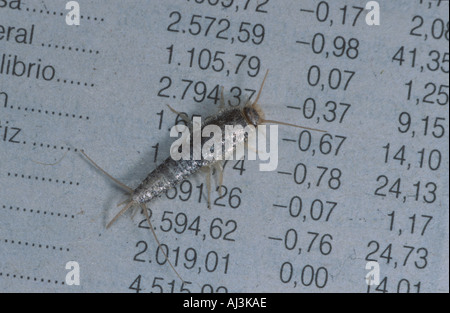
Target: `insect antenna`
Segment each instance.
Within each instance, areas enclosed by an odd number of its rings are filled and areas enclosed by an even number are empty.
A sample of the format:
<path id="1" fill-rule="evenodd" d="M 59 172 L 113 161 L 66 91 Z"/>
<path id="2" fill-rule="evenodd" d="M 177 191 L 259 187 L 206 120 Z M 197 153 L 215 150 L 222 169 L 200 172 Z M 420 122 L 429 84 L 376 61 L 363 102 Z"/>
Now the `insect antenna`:
<path id="1" fill-rule="evenodd" d="M 269 120 L 264 118 L 264 114 L 262 110 L 258 104 L 259 99 L 267 77 L 269 70 L 267 70 L 259 90 L 256 98 L 252 105 L 253 108 L 259 113 L 259 117 L 260 123 L 265 123 L 265 124 L 269 123 L 276 124 L 284 125 L 294 127 L 321 132 L 328 132 L 326 131 L 313 128 L 305 127 L 293 124 L 282 122 L 281 121 Z"/>
<path id="2" fill-rule="evenodd" d="M 259 99 L 266 80 L 269 70 L 267 70 L 262 82 L 256 98 L 253 103 L 253 105 L 254 107 L 257 103 Z"/>
<path id="3" fill-rule="evenodd" d="M 184 283 L 186 283 L 185 282 L 170 261 L 167 255 L 161 245 L 155 232 L 153 227 L 148 213 L 145 204 L 141 203 L 140 204 L 150 228 L 151 231 L 157 243 L 160 250 L 163 254 L 166 260 L 169 264 L 172 269 L 176 274 L 180 280 Z"/>
<path id="4" fill-rule="evenodd" d="M 293 124 L 277 121 L 273 120 L 261 119 L 261 123 L 267 124 L 268 123 L 284 125 L 294 127 L 310 130 L 315 131 L 322 132 L 326 132 L 328 131 L 318 129 L 301 126 Z"/>

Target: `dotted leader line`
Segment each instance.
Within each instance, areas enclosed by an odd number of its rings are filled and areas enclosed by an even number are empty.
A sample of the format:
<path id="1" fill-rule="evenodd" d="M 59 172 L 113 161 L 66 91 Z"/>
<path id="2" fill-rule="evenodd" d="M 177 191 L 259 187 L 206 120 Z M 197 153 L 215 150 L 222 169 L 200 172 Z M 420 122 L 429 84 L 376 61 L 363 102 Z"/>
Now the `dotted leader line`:
<path id="1" fill-rule="evenodd" d="M 12 278 L 24 280 L 39 282 L 43 283 L 47 283 L 51 284 L 52 283 L 58 285 L 58 284 L 63 285 L 65 284 L 64 281 L 60 281 L 48 279 L 34 277 L 30 276 L 20 275 L 15 274 L 7 273 L 0 272 L 0 277 Z"/>
<path id="2" fill-rule="evenodd" d="M 64 180 L 49 178 L 35 176 L 8 172 L 7 175 L 9 177 L 14 177 L 19 178 L 40 181 L 46 182 L 45 181 L 58 183 L 65 184 L 74 185 L 78 186 L 81 184 L 78 182 L 66 181 Z"/>
<path id="3" fill-rule="evenodd" d="M 71 250 L 68 248 L 58 247 L 50 245 L 46 245 L 34 243 L 23 241 L 11 240 L 7 239 L 3 239 L 2 242 L 12 244 L 14 245 L 15 244 L 24 246 L 33 247 L 44 249 L 64 251 L 68 252 Z"/>
<path id="4" fill-rule="evenodd" d="M 66 15 L 68 13 L 52 11 L 48 10 L 41 10 L 33 8 L 25 8 L 25 11 L 33 13 L 37 13 L 44 14 L 51 16 L 58 16 L 62 17 Z M 103 18 L 88 16 L 84 15 L 80 15 L 80 19 L 82 19 L 90 21 L 95 21 L 104 22 L 105 19 Z"/>
<path id="5" fill-rule="evenodd" d="M 56 150 L 64 150 L 71 151 L 72 149 L 69 147 L 59 146 L 42 143 L 33 142 L 32 144 L 34 147 L 38 147 L 51 149 Z M 29 142 L 26 141 L 21 142 L 25 145 Z M 78 152 L 78 149 L 76 148 L 74 149 L 73 150 L 74 152 Z"/>
<path id="6" fill-rule="evenodd" d="M 89 120 L 89 116 L 86 116 L 73 114 L 61 112 L 53 111 L 38 109 L 26 107 L 16 106 L 16 107 L 12 105 L 7 107 L 10 109 L 15 109 L 21 111 L 36 113 L 61 117 L 64 117 L 76 119 L 76 118 Z"/>
<path id="7" fill-rule="evenodd" d="M 88 49 L 82 48 L 73 47 L 61 45 L 55 45 L 42 43 L 41 46 L 44 47 L 59 49 L 71 51 L 86 53 L 93 54 L 98 54 L 101 53 L 97 50 Z"/>
<path id="8" fill-rule="evenodd" d="M 59 78 L 55 80 L 58 82 L 60 82 L 66 84 L 76 85 L 80 86 L 84 85 L 86 87 L 93 87 L 96 85 L 92 83 L 90 83 L 77 81 L 66 79 L 61 79 Z"/>
<path id="9" fill-rule="evenodd" d="M 11 211 L 35 213 L 36 214 L 40 214 L 48 216 L 52 216 L 64 218 L 69 218 L 74 219 L 76 215 L 72 215 L 66 214 L 53 212 L 51 211 L 39 210 L 23 208 L 10 206 L 4 205 L 2 205 L 2 208 L 6 210 L 7 209 L 11 210 Z"/>

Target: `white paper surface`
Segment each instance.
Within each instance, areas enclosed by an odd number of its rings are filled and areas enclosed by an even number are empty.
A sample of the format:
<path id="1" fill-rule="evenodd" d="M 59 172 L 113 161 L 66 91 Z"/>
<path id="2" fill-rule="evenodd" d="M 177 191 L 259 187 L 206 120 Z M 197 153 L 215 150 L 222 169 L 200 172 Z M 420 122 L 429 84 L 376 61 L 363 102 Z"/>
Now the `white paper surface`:
<path id="1" fill-rule="evenodd" d="M 20 10 L 16 9 L 17 1 L 0 1 L 0 138 L 0 292 L 178 292 L 188 290 L 196 292 L 448 292 L 449 220 L 448 165 L 449 98 L 448 1 L 378 1 L 379 7 L 366 9 L 367 1 L 229 1 L 78 1 L 82 16 L 79 26 L 67 26 L 65 1 L 20 1 Z M 168 155 L 171 139 L 168 130 L 178 118 L 165 105 L 169 104 L 177 110 L 205 117 L 218 112 L 217 86 L 224 86 L 225 102 L 235 104 L 240 90 L 242 99 L 259 88 L 266 70 L 270 70 L 260 101 L 267 118 L 327 130 L 323 133 L 279 126 L 279 158 L 276 172 L 259 172 L 259 161 L 231 161 L 225 166 L 222 196 L 213 190 L 211 211 L 208 207 L 205 175 L 196 175 L 167 195 L 148 204 L 158 237 L 185 283 L 180 281 L 164 259 L 146 225 L 142 214 L 125 213 L 109 230 L 104 227 L 120 209 L 115 206 L 126 199 L 126 194 L 81 156 L 80 148 L 112 175 L 134 189 Z M 365 279 L 375 262 L 379 265 L 379 285 L 368 285 Z M 368 26 L 366 19 L 379 12 L 379 25 Z"/>

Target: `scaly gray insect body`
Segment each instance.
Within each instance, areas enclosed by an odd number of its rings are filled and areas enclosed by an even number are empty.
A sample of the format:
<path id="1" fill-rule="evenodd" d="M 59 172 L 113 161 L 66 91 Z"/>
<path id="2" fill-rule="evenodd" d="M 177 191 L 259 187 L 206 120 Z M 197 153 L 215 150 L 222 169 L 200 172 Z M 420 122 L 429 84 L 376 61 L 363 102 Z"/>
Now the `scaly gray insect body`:
<path id="1" fill-rule="evenodd" d="M 180 160 L 176 161 L 170 156 L 144 179 L 140 185 L 134 190 L 130 198 L 134 203 L 145 203 L 150 201 L 164 192 L 174 187 L 187 178 L 203 169 L 216 166 L 222 160 L 217 160 L 212 157 L 211 159 L 206 159 L 202 156 L 202 160 L 193 160 L 193 153 L 191 148 L 191 159 L 187 160 Z M 241 125 L 244 129 L 248 124 L 247 120 L 244 115 L 244 111 L 240 108 L 234 108 L 226 110 L 215 116 L 208 117 L 206 121 L 202 124 L 202 128 L 208 125 L 216 125 L 220 127 L 224 135 L 225 133 L 225 125 Z M 225 155 L 228 155 L 234 152 L 234 147 L 240 142 L 236 142 L 232 147 L 225 144 L 226 138 L 222 136 L 221 145 Z M 209 139 L 207 138 L 202 138 L 202 146 Z M 236 138 L 245 138 L 245 135 L 237 134 Z M 191 143 L 192 139 L 193 134 L 191 134 Z"/>
<path id="2" fill-rule="evenodd" d="M 191 160 L 180 160 L 176 161 L 170 156 L 146 177 L 136 189 L 132 189 L 110 175 L 99 166 L 81 150 L 83 154 L 93 165 L 125 190 L 127 191 L 130 196 L 127 200 L 117 206 L 125 205 L 123 209 L 108 223 L 107 229 L 124 213 L 133 206 L 137 205 L 141 207 L 157 243 L 169 264 L 180 279 L 183 280 L 169 260 L 157 237 L 149 217 L 145 204 L 170 189 L 174 187 L 190 176 L 204 169 L 219 165 L 219 170 L 221 160 L 211 159 L 206 159 L 202 156 L 201 160 L 194 160 L 191 156 Z M 270 123 L 274 123 L 301 128 L 319 131 L 319 130 L 271 120 L 266 120 L 263 112 L 257 103 L 259 99 L 268 71 L 262 82 L 260 89 L 254 102 L 253 103 L 247 102 L 243 108 L 231 108 L 221 110 L 217 115 L 208 117 L 203 124 L 202 127 L 209 125 L 216 125 L 220 127 L 223 133 L 226 133 L 225 128 L 226 125 L 240 125 L 244 130 L 248 125 L 256 127 L 261 124 Z M 227 138 L 222 137 L 221 143 L 223 151 L 225 155 L 233 153 L 236 146 L 240 142 L 236 142 L 231 146 L 225 144 Z M 247 134 L 237 134 L 236 138 L 246 141 Z M 210 193 L 209 175 L 208 178 L 208 192 Z M 207 139 L 202 138 L 202 146 Z M 223 106 L 223 94 L 221 101 Z M 208 205 L 210 203 L 208 195 Z M 172 111 L 176 111 L 169 107 Z"/>

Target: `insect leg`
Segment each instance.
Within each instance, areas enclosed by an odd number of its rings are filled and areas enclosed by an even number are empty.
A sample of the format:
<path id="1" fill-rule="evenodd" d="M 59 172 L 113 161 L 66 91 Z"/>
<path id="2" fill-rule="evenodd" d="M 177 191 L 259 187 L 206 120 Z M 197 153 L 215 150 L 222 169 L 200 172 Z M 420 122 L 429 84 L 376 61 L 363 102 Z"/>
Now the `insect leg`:
<path id="1" fill-rule="evenodd" d="M 262 136 L 261 135 L 266 139 L 264 139 L 266 142 L 267 134 L 265 128 L 259 128 L 259 125 L 258 127 L 258 136 Z M 250 149 L 254 152 L 258 154 L 260 153 L 258 149 L 260 147 L 254 146 L 248 142 L 246 147 Z M 254 142 L 255 144 L 256 146 L 256 142 Z M 259 133 L 260 131 L 262 134 Z"/>
<path id="2" fill-rule="evenodd" d="M 148 215 L 147 209 L 144 203 L 140 203 L 140 205 L 144 212 L 144 214 L 154 237 L 156 241 L 159 248 L 165 257 L 166 261 L 168 262 L 170 266 L 183 283 L 185 282 L 180 275 L 176 270 L 168 258 L 158 239 L 150 220 L 149 213 Z"/>
<path id="3" fill-rule="evenodd" d="M 209 166 L 205 167 L 200 170 L 206 175 L 206 183 L 208 195 L 207 200 L 207 205 L 210 210 L 211 208 L 211 182 L 212 168 Z"/>
<path id="4" fill-rule="evenodd" d="M 136 208 L 132 214 L 131 218 L 134 219 L 135 216 L 139 210 L 139 209 Z"/>
<path id="5" fill-rule="evenodd" d="M 223 182 L 223 171 L 224 173 L 223 166 L 223 162 L 217 162 L 214 166 L 216 174 L 218 175 L 218 180 L 217 184 L 218 186 L 219 195 L 222 196 L 222 187 L 221 189 Z"/>
<path id="6" fill-rule="evenodd" d="M 209 167 L 205 170 L 207 171 L 206 176 L 206 181 L 208 193 L 208 208 L 211 209 L 211 168 Z"/>

